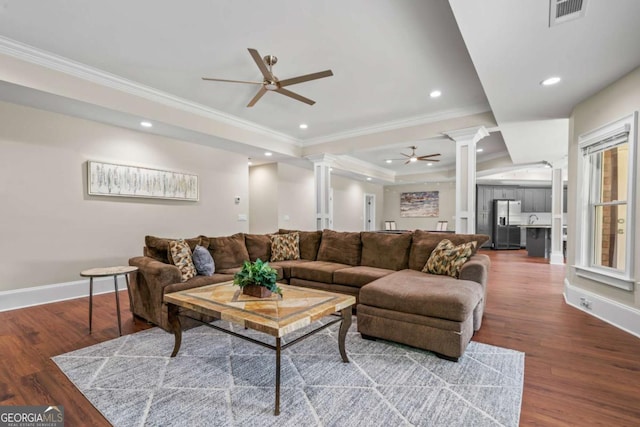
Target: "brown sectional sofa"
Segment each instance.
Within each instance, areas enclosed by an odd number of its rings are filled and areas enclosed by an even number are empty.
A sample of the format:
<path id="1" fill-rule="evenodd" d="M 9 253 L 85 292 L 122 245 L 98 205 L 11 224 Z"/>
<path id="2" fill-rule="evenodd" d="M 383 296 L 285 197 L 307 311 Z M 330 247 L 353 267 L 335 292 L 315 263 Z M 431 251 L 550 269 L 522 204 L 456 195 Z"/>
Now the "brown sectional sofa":
<path id="1" fill-rule="evenodd" d="M 278 270 L 280 281 L 294 285 L 355 295 L 357 302 L 358 330 L 364 338 L 382 338 L 432 351 L 442 357 L 454 360 L 462 356 L 473 333 L 480 328 L 486 296 L 489 261 L 487 255 L 475 254 L 462 266 L 459 279 L 421 272 L 431 253 L 442 239 L 449 239 L 456 245 L 474 240 L 479 248 L 489 237 L 484 235 L 467 235 L 418 231 L 396 234 L 369 232 L 340 232 L 326 230 L 322 231 L 299 231 L 300 259 L 274 262 L 269 263 Z M 131 258 L 129 264 L 140 268 L 130 283 L 134 314 L 169 331 L 167 311 L 163 298 L 166 293 L 232 280 L 234 274 L 245 260 L 271 260 L 271 241 L 269 235 L 247 234 L 238 233 L 231 236 L 219 237 L 200 236 L 186 240 L 192 249 L 198 244 L 208 249 L 215 261 L 215 273 L 211 276 L 197 276 L 182 283 L 178 267 L 169 263 L 167 252 L 170 239 L 147 236 L 145 240 L 144 256 Z M 291 230 L 279 230 L 280 235 Z"/>

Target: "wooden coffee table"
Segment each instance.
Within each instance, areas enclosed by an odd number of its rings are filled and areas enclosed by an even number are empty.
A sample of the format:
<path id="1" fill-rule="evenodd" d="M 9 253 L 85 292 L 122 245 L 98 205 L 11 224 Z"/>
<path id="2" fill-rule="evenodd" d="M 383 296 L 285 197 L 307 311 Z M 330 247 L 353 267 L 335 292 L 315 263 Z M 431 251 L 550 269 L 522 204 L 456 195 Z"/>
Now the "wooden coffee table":
<path id="1" fill-rule="evenodd" d="M 225 282 L 164 295 L 164 300 L 168 305 L 168 320 L 175 337 L 175 344 L 171 357 L 175 357 L 180 349 L 182 332 L 180 317 L 186 315 L 179 313 L 181 307 L 209 316 L 228 321 L 241 326 L 268 334 L 276 338 L 274 346 L 219 327 L 214 324 L 201 322 L 205 325 L 259 345 L 275 350 L 276 354 L 275 405 L 274 415 L 280 415 L 280 386 L 281 354 L 282 350 L 335 323 L 341 322 L 338 339 L 338 346 L 343 362 L 348 363 L 345 347 L 345 338 L 351 323 L 351 310 L 356 301 L 353 296 L 306 288 L 284 285 L 279 285 L 282 289 L 282 296 L 275 294 L 271 297 L 261 299 L 241 294 L 241 289 L 230 282 Z M 319 319 L 338 312 L 342 313 L 340 317 L 321 326 L 285 344 L 281 344 L 281 338 L 287 334 L 307 326 Z"/>

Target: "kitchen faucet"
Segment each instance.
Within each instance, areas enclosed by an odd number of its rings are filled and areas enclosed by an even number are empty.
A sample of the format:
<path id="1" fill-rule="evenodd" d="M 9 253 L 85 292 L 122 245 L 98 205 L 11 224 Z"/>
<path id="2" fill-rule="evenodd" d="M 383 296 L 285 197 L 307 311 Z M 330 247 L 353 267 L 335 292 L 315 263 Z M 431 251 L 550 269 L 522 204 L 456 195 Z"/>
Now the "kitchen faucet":
<path id="1" fill-rule="evenodd" d="M 539 220 L 538 216 L 534 214 L 530 214 L 528 218 L 528 224 L 534 224 L 535 221 Z M 535 220 L 532 218 L 535 217 Z"/>

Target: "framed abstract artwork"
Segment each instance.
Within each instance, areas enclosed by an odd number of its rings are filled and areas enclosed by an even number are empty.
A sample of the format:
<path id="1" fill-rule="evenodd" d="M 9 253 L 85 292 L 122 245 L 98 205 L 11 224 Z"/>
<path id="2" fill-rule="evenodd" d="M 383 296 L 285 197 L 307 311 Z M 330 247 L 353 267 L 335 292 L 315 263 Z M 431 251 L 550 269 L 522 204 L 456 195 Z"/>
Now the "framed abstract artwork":
<path id="1" fill-rule="evenodd" d="M 401 193 L 400 202 L 400 217 L 439 217 L 439 191 L 424 191 L 422 192 L 405 192 Z"/>
<path id="2" fill-rule="evenodd" d="M 87 186 L 89 195 L 152 198 L 189 201 L 199 201 L 198 179 L 197 175 L 183 173 L 171 171 L 92 161 L 87 161 Z"/>

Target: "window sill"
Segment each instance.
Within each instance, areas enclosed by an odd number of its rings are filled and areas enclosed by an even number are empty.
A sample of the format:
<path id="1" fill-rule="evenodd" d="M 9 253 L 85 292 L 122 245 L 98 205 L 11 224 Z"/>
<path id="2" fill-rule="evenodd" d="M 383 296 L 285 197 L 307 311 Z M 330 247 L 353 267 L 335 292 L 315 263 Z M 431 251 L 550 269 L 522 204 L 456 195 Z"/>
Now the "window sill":
<path id="1" fill-rule="evenodd" d="M 573 266 L 576 270 L 576 274 L 580 277 L 592 280 L 611 286 L 633 292 L 635 283 L 634 280 L 625 276 L 604 270 L 581 266 Z"/>

